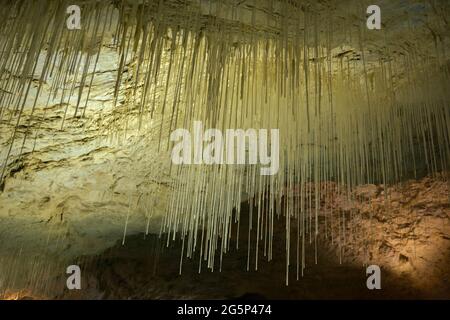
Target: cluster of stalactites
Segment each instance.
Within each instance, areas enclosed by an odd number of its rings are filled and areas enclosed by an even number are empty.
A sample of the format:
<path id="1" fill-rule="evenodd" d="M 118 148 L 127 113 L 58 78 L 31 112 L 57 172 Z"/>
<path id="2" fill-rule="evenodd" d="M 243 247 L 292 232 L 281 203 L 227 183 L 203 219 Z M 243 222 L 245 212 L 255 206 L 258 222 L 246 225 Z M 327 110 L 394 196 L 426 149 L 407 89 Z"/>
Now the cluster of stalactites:
<path id="1" fill-rule="evenodd" d="M 234 224 L 240 221 L 240 205 L 244 193 L 251 203 L 249 237 L 255 231 L 254 247 L 264 246 L 264 254 L 271 260 L 274 217 L 283 211 L 286 223 L 286 237 L 289 245 L 292 220 L 297 226 L 297 276 L 304 271 L 305 242 L 318 240 L 320 217 L 333 218 L 333 211 L 320 201 L 323 191 L 319 182 L 334 180 L 348 195 L 354 185 L 370 183 L 388 184 L 416 175 L 422 170 L 431 173 L 448 171 L 450 153 L 449 72 L 442 37 L 437 46 L 430 38 L 406 38 L 409 50 L 395 55 L 390 43 L 380 41 L 381 50 L 368 53 L 367 46 L 373 45 L 362 20 L 346 26 L 328 10 L 316 10 L 310 6 L 296 6 L 296 20 L 287 2 L 276 2 L 276 14 L 265 15 L 267 30 L 256 27 L 261 18 L 253 7 L 239 21 L 237 7 L 224 2 L 224 7 L 215 7 L 216 12 L 230 12 L 214 19 L 199 7 L 188 2 L 177 11 L 169 3 L 148 1 L 132 3 L 117 0 L 114 4 L 87 1 L 82 4 L 82 29 L 73 31 L 65 29 L 66 1 L 18 1 L 3 3 L 0 45 L 0 120 L 2 126 L 11 126 L 9 145 L 2 153 L 1 179 L 8 175 L 8 163 L 27 151 L 25 141 L 36 138 L 38 133 L 23 129 L 31 121 L 45 121 L 45 108 L 37 109 L 43 84 L 51 86 L 46 105 L 57 102 L 66 106 L 61 128 L 68 116 L 84 118 L 89 111 L 89 98 L 98 63 L 111 48 L 117 52 L 117 79 L 110 96 L 114 103 L 111 121 L 103 123 L 105 132 L 112 135 L 126 135 L 129 131 L 156 132 L 153 141 L 160 150 L 170 148 L 169 133 L 178 128 L 191 128 L 194 121 L 202 121 L 205 127 L 223 130 L 230 128 L 280 129 L 280 168 L 275 176 L 261 176 L 257 165 L 229 165 L 175 166 L 170 169 L 177 182 L 161 230 L 169 234 L 168 241 L 181 234 L 184 252 L 191 258 L 196 251 L 209 268 L 215 268 L 216 252 L 224 253 L 228 250 Z M 337 39 L 347 40 L 355 47 L 336 47 Z M 290 264 L 290 246 L 287 244 L 287 269 Z"/>

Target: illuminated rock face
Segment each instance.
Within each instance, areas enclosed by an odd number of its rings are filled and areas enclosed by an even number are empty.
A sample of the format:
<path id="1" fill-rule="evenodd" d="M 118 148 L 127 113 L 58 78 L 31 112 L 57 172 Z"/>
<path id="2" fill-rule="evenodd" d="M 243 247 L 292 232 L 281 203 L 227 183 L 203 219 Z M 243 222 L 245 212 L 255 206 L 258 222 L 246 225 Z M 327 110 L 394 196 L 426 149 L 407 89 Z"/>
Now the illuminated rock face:
<path id="1" fill-rule="evenodd" d="M 432 173 L 449 172 L 449 37 L 444 17 L 449 8 L 447 2 L 417 3 L 403 8 L 381 1 L 383 30 L 368 30 L 365 26 L 365 6 L 355 2 L 261 1 L 237 5 L 231 1 L 185 3 L 169 1 L 160 6 L 152 1 L 94 4 L 88 0 L 81 4 L 81 30 L 65 29 L 65 9 L 55 1 L 43 1 L 39 4 L 16 0 L 0 10 L 3 16 L 10 15 L 10 19 L 1 19 L 0 104 L 0 242 L 0 288 L 13 285 L 22 272 L 29 275 L 37 289 L 52 273 L 44 270 L 46 255 L 58 267 L 80 256 L 97 254 L 129 235 L 142 232 L 163 233 L 185 239 L 184 256 L 206 259 L 206 267 L 218 266 L 217 257 L 231 249 L 227 239 L 237 231 L 234 222 L 240 219 L 240 203 L 246 199 L 264 209 L 252 212 L 253 233 L 259 232 L 268 257 L 272 259 L 273 220 L 279 212 L 291 231 L 275 230 L 288 241 L 299 238 L 287 252 L 288 256 L 304 251 L 304 244 L 322 235 L 319 229 L 322 217 L 331 217 L 327 209 L 332 202 L 315 203 L 309 195 L 312 191 L 325 197 L 330 190 L 321 188 L 321 183 L 333 180 L 350 199 L 358 189 L 367 201 L 379 193 L 372 186 L 362 190 L 361 185 L 391 184 Z M 280 166 L 278 174 L 271 177 L 260 177 L 260 166 L 176 166 L 171 164 L 169 134 L 177 128 L 190 128 L 196 120 L 223 131 L 229 128 L 280 129 Z M 358 251 L 363 240 L 381 242 L 362 235 L 351 248 Z M 402 214 L 390 214 L 386 220 L 402 219 Z M 390 253 L 373 256 L 384 263 Z M 399 249 L 404 261 L 409 261 L 410 254 Z M 292 271 L 298 267 L 296 259 L 290 261 Z M 24 271 L 14 268 L 23 262 Z"/>

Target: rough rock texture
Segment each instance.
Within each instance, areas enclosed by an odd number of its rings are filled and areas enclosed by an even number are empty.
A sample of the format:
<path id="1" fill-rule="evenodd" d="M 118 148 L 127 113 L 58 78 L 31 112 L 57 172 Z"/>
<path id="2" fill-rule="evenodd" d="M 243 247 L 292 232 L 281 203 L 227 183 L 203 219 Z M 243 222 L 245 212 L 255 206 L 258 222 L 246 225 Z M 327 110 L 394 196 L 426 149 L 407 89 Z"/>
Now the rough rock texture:
<path id="1" fill-rule="evenodd" d="M 132 130 L 126 135 L 115 136 L 112 129 L 118 114 L 128 112 L 126 100 L 126 87 L 119 92 L 119 106 L 114 109 L 113 82 L 118 73 L 117 52 L 105 45 L 104 58 L 98 63 L 84 120 L 72 117 L 76 102 L 75 97 L 62 105 L 58 99 L 50 99 L 46 108 L 47 98 L 38 100 L 34 116 L 30 116 L 33 101 L 27 102 L 23 117 L 27 124 L 18 131 L 5 178 L 0 190 L 0 291 L 13 287 L 27 286 L 25 279 L 42 277 L 41 283 L 52 277 L 49 270 L 80 255 L 98 253 L 113 245 L 126 234 L 159 231 L 159 221 L 167 205 L 171 180 L 169 176 L 170 154 L 165 150 L 157 150 L 158 146 L 152 141 L 157 136 L 147 130 L 146 135 Z M 0 126 L 0 151 L 2 162 L 6 155 L 13 125 L 4 117 Z M 50 84 L 44 84 L 41 95 L 45 98 L 49 95 Z M 67 107 L 67 116 L 63 129 L 60 127 Z M 27 133 L 21 157 L 17 157 L 22 149 L 22 140 Z M 34 83 L 30 91 L 36 91 L 38 85 Z"/>
<path id="2" fill-rule="evenodd" d="M 353 231 L 353 236 L 347 249 L 350 261 L 354 263 L 364 261 L 366 254 L 368 260 L 396 273 L 400 277 L 408 277 L 414 285 L 427 293 L 429 297 L 450 297 L 450 194 L 448 181 L 427 177 L 419 181 L 408 181 L 388 190 L 385 198 L 386 191 L 383 187 L 371 185 L 358 188 L 355 193 L 359 197 L 367 200 L 361 203 L 352 202 L 352 206 L 360 213 L 352 222 L 354 228 L 361 228 L 368 232 Z M 357 250 L 359 254 L 350 253 Z"/>

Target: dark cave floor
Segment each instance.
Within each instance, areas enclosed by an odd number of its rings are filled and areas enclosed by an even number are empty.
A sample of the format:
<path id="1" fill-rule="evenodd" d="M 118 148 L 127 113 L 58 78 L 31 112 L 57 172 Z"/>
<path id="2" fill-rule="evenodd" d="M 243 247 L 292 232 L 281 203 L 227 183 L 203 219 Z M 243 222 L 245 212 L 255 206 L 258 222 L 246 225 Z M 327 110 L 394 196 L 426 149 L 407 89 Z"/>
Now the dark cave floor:
<path id="1" fill-rule="evenodd" d="M 366 286 L 366 266 L 356 266 L 344 261 L 340 265 L 338 255 L 331 249 L 318 245 L 318 264 L 314 263 L 314 244 L 308 245 L 304 276 L 296 281 L 296 252 L 291 253 L 294 264 L 290 266 L 289 285 L 285 286 L 286 260 L 283 241 L 274 241 L 274 259 L 269 263 L 263 256 L 262 249 L 259 259 L 259 271 L 254 270 L 255 253 L 251 252 L 250 271 L 246 271 L 247 257 L 247 247 L 243 242 L 239 250 L 233 249 L 223 257 L 222 271 L 216 270 L 212 273 L 204 264 L 201 274 L 198 273 L 199 261 L 184 258 L 181 276 L 179 272 L 181 246 L 179 242 L 172 244 L 168 249 L 157 236 L 153 235 L 144 240 L 143 235 L 128 237 L 125 246 L 119 243 L 100 256 L 85 258 L 81 264 L 84 271 L 82 290 L 66 291 L 57 298 L 64 299 L 215 299 L 400 299 L 420 299 L 427 298 L 428 294 L 415 287 L 413 282 L 406 275 L 401 276 L 382 268 L 381 275 L 381 290 L 369 290 Z"/>

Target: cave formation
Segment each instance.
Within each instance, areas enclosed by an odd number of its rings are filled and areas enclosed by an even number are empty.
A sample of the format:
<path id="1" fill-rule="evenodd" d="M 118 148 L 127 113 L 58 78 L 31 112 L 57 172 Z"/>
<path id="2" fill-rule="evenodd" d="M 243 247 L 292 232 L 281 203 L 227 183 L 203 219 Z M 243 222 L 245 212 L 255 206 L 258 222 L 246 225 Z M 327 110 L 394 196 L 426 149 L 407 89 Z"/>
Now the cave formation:
<path id="1" fill-rule="evenodd" d="M 449 190 L 450 138 L 450 59 L 449 4 L 446 0 L 377 1 L 381 11 L 381 30 L 367 28 L 369 1 L 257 0 L 114 0 L 108 1 L 18 0 L 0 1 L 0 298 L 98 299 L 213 298 L 253 297 L 298 299 L 327 298 L 450 298 L 450 195 Z M 279 130 L 278 172 L 261 175 L 264 163 L 173 164 L 171 133 L 180 128 L 193 132 L 196 121 L 201 121 L 204 130 Z M 83 291 L 66 289 L 66 268 L 71 264 L 81 266 Z M 379 265 L 382 271 L 382 290 L 366 289 L 366 266 Z M 80 7 L 80 25 L 70 29 L 71 5 Z M 237 152 L 252 153 L 244 144 L 236 144 Z"/>

